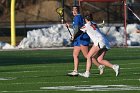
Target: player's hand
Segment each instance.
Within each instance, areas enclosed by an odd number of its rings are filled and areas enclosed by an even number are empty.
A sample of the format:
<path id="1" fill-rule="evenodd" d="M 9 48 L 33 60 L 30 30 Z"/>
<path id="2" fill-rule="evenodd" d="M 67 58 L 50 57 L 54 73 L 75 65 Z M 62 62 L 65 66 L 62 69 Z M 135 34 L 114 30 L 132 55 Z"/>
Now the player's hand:
<path id="1" fill-rule="evenodd" d="M 65 23 L 66 27 L 70 28 L 68 27 L 70 27 L 69 23 Z"/>

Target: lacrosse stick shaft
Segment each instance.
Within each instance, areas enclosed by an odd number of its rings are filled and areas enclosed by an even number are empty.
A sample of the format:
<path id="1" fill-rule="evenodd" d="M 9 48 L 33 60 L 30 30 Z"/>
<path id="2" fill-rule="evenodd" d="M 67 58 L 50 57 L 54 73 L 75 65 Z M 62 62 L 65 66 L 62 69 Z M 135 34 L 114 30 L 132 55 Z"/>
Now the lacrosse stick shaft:
<path id="1" fill-rule="evenodd" d="M 66 26 L 69 33 L 72 39 L 72 33 L 70 31 L 68 26 Z"/>
<path id="2" fill-rule="evenodd" d="M 127 7 L 133 14 L 140 22 L 140 18 L 134 13 L 132 9 L 130 9 L 127 5 Z"/>

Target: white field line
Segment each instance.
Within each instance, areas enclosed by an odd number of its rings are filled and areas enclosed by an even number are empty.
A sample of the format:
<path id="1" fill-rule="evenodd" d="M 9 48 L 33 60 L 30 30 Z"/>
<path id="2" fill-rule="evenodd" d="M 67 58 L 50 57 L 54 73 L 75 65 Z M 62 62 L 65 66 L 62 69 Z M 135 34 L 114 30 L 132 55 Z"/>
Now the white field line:
<path id="1" fill-rule="evenodd" d="M 49 87 L 40 87 L 40 89 L 49 90 L 67 90 L 82 91 L 118 91 L 133 90 L 140 90 L 140 87 L 134 86 L 130 85 L 132 86 L 128 85 L 78 85 L 80 86 L 77 85 L 75 86 L 63 86 Z"/>
<path id="2" fill-rule="evenodd" d="M 76 83 L 76 81 L 72 81 L 74 82 L 71 81 L 69 82 L 38 82 L 26 83 L 16 83 L 4 84 L 5 85 L 28 85 L 41 84 L 65 84 L 70 83 L 68 84 L 72 83 Z M 90 82 L 88 81 L 80 81 L 85 83 L 86 82 Z M 77 83 L 79 82 L 78 80 Z"/>
<path id="3" fill-rule="evenodd" d="M 62 86 L 48 87 L 40 87 L 40 90 L 27 90 L 19 91 L 21 90 L 17 91 L 0 91 L 2 93 L 17 93 L 26 92 L 24 93 L 29 92 L 38 92 L 45 91 L 43 92 L 47 91 L 45 92 L 49 91 L 53 91 L 64 90 L 66 91 L 68 90 L 71 91 L 69 90 L 76 91 L 88 91 L 86 92 L 91 91 L 119 91 L 132 90 L 130 91 L 135 90 L 140 90 L 140 87 L 127 85 L 78 85 L 74 86 Z"/>
<path id="4" fill-rule="evenodd" d="M 27 65 L 29 66 L 22 66 L 20 67 L 29 68 L 49 68 L 47 67 L 52 68 L 54 67 L 55 69 L 56 65 L 44 65 L 40 66 L 42 65 L 38 66 L 40 65 L 35 65 L 31 66 Z M 135 64 L 140 64 L 140 63 L 128 63 L 126 64 L 118 64 L 121 66 L 122 65 Z M 84 67 L 85 67 L 85 64 L 79 64 L 79 66 Z M 65 63 L 60 65 L 64 65 L 68 66 L 68 64 L 71 64 L 69 63 Z M 65 67 L 63 66 L 58 66 L 61 67 Z M 0 68 L 4 68 L 6 67 L 2 67 Z M 94 65 L 94 64 L 93 63 L 93 65 Z"/>
<path id="5" fill-rule="evenodd" d="M 28 92 L 26 93 L 31 92 L 44 92 L 49 90 L 24 90 L 22 91 L 0 91 L 0 93 L 23 93 L 23 92 L 25 93 Z"/>
<path id="6" fill-rule="evenodd" d="M 1 72 L 1 73 L 9 73 L 12 74 L 12 73 L 38 73 L 38 72 L 48 72 L 48 71 L 34 70 L 34 71 L 32 70 L 30 71 L 30 70 L 25 70 L 25 71 Z M 133 67 L 133 68 L 122 68 L 120 67 L 120 69 L 130 69 L 131 70 L 131 69 L 140 69 L 140 67 Z M 79 70 L 80 73 L 81 71 L 85 71 L 85 69 L 81 69 Z M 94 69 L 93 68 L 91 70 L 98 70 L 98 68 L 95 68 Z M 61 71 L 61 69 L 54 72 L 60 72 Z M 110 68 L 110 69 L 105 69 L 105 70 L 113 70 Z M 72 71 L 72 70 L 67 70 L 67 71 Z M 63 70 L 63 69 L 62 69 Z"/>
<path id="7" fill-rule="evenodd" d="M 30 66 L 27 68 L 38 68 L 42 67 L 40 68 L 45 67 L 57 67 L 55 65 L 51 66 L 53 65 L 49 66 L 51 65 L 44 65 L 42 66 Z M 120 64 L 118 65 L 122 65 L 135 64 L 140 64 L 140 63 L 127 63 L 125 64 Z M 79 66 L 84 67 L 85 67 L 85 64 L 79 64 Z M 70 63 L 66 63 L 62 64 L 67 66 L 68 64 L 72 64 Z M 62 67 L 64 66 L 60 66 L 58 67 Z M 86 63 L 86 62 L 85 61 L 85 63 Z M 93 63 L 93 65 L 94 65 L 94 64 Z"/>
<path id="8" fill-rule="evenodd" d="M 134 67 L 132 68 L 119 68 L 122 69 L 140 69 L 140 67 Z"/>
<path id="9" fill-rule="evenodd" d="M 55 48 L 34 48 L 22 49 L 0 49 L 0 51 L 19 51 L 32 50 L 30 51 L 37 50 L 60 50 L 69 49 L 73 49 L 73 47 L 57 47 Z"/>
<path id="10" fill-rule="evenodd" d="M 17 79 L 12 77 L 8 77 L 6 78 L 0 78 L 0 81 L 11 80 Z"/>
<path id="11" fill-rule="evenodd" d="M 140 81 L 140 77 L 139 79 L 122 79 L 128 81 L 133 81 L 137 80 Z"/>
<path id="12" fill-rule="evenodd" d="M 57 47 L 55 48 L 35 48 L 21 49 L 0 49 L 0 51 L 19 51 L 32 50 L 58 50 L 69 49 L 73 49 L 73 47 Z M 128 46 L 128 48 L 140 48 L 140 46 Z"/>
<path id="13" fill-rule="evenodd" d="M 13 72 L 0 72 L 3 73 L 11 73 L 9 74 L 16 73 L 32 73 L 35 72 L 33 73 L 44 72 L 48 72 L 46 71 L 16 71 L 18 72 L 15 71 Z"/>
<path id="14" fill-rule="evenodd" d="M 49 87 L 40 87 L 40 90 L 30 90 L 16 91 L 0 91 L 2 93 L 17 93 L 26 92 L 24 93 L 29 92 L 37 92 L 46 91 L 46 92 L 50 90 L 51 91 L 65 90 L 65 91 L 69 90 L 70 92 L 70 90 L 75 91 L 119 91 L 132 90 L 130 91 L 135 90 L 140 90 L 140 87 L 133 86 L 127 85 L 78 85 L 80 86 L 77 85 L 75 86 L 63 86 Z"/>
<path id="15" fill-rule="evenodd" d="M 38 70 L 34 71 L 36 70 L 32 71 L 28 71 L 30 70 L 26 71 L 19 71 L 7 72 L 0 72 L 3 73 L 8 73 L 12 74 L 19 73 L 34 73 L 45 72 L 49 72 L 46 70 L 47 71 L 43 70 L 45 71 L 41 70 L 43 71 Z M 57 70 L 54 72 L 60 72 L 64 70 L 62 70 Z M 71 70 L 66 70 L 69 71 L 73 71 Z M 84 69 L 83 68 L 83 70 L 84 70 Z"/>
<path id="16" fill-rule="evenodd" d="M 107 80 L 110 81 L 140 81 L 140 79 L 123 79 L 121 80 Z"/>
<path id="17" fill-rule="evenodd" d="M 56 68 L 57 66 L 56 65 L 54 66 L 49 65 L 39 66 L 35 66 L 31 65 L 33 66 L 21 66 L 17 67 L 17 69 L 21 68 L 26 69 L 33 69 L 36 68 L 34 69 L 41 68 Z M 63 67 L 65 66 L 64 65 L 68 66 L 65 64 L 60 64 L 63 65 L 63 66 L 58 65 L 58 67 L 61 67 L 59 68 Z M 2 67 L 0 68 L 4 68 L 6 67 Z"/>
<path id="18" fill-rule="evenodd" d="M 127 64 L 135 65 L 140 64 L 140 63 L 128 63 L 124 64 L 118 64 L 121 65 L 129 65 Z"/>
<path id="19" fill-rule="evenodd" d="M 140 76 L 140 73 L 134 73 L 132 74 L 138 75 L 139 74 Z"/>
<path id="20" fill-rule="evenodd" d="M 25 69 L 33 68 L 31 69 L 36 68 L 55 68 L 57 66 L 46 65 L 42 65 L 44 66 L 25 66 L 27 67 L 23 66 Z M 126 68 L 122 68 L 121 65 L 135 64 L 140 64 L 140 63 L 130 63 L 126 64 L 118 64 L 120 65 L 120 69 L 139 69 L 140 67 Z M 29 71 L 25 70 L 27 71 L 23 71 L 11 72 L 0 72 L 3 73 L 23 73 L 36 72 L 40 72 L 38 71 Z M 85 67 L 85 64 L 80 64 L 79 67 Z M 92 70 L 99 70 L 97 69 L 99 68 L 96 67 L 92 68 Z M 68 66 L 68 64 L 66 63 L 62 64 Z M 60 68 L 65 66 L 59 66 Z M 82 71 L 86 69 L 80 69 Z M 73 70 L 69 70 L 67 71 L 71 71 Z M 39 71 L 42 72 L 44 71 Z M 44 72 L 46 72 L 45 70 Z M 94 65 L 94 64 L 93 63 L 93 65 Z"/>
<path id="21" fill-rule="evenodd" d="M 44 65 L 40 66 L 36 65 L 38 66 L 34 65 L 32 66 L 25 66 L 27 67 L 23 66 L 25 68 L 47 68 L 45 67 L 49 68 L 47 67 L 53 68 L 54 67 L 55 69 L 56 65 Z M 120 64 L 118 65 L 122 65 L 135 64 L 140 64 L 140 63 L 128 63 L 126 64 Z M 85 67 L 85 64 L 79 64 L 79 66 L 84 67 Z M 69 63 L 65 63 L 63 64 L 60 65 L 66 65 L 67 67 Z M 61 67 L 65 67 L 63 66 L 58 66 Z M 93 65 L 94 65 L 94 64 L 93 63 Z"/>
<path id="22" fill-rule="evenodd" d="M 119 91 L 132 90 L 130 91 L 135 90 L 140 90 L 140 87 L 131 85 L 78 85 L 74 86 L 62 86 L 48 87 L 40 87 L 40 90 L 24 90 L 20 91 L 22 90 L 16 91 L 0 91 L 0 93 L 9 93 L 7 92 L 11 93 L 15 93 L 26 92 L 24 93 L 29 92 L 35 92 L 48 91 L 52 91 L 65 90 L 65 91 L 69 90 L 70 92 L 70 90 L 75 91 Z"/>
<path id="23" fill-rule="evenodd" d="M 5 85 L 28 85 L 41 84 L 66 84 L 70 83 L 68 84 L 72 83 L 76 83 L 76 81 L 64 82 L 52 82 L 48 81 L 50 82 L 38 82 L 24 83 L 16 83 L 4 84 Z M 114 80 L 107 80 L 112 82 L 113 81 L 136 81 L 140 82 L 140 78 L 138 79 L 128 79 Z M 81 82 L 85 83 L 86 82 L 87 83 L 91 81 L 77 81 L 78 84 L 79 82 L 83 83 Z"/>

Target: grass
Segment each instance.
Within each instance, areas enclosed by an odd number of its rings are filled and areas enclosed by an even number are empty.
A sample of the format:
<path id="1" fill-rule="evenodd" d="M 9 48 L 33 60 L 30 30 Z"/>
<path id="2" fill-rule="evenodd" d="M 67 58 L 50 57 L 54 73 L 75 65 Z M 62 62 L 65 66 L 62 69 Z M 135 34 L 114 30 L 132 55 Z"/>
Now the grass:
<path id="1" fill-rule="evenodd" d="M 140 58 L 140 48 L 113 48 L 107 53 L 108 54 L 104 57 L 112 62 L 111 63 L 115 64 L 119 64 L 121 68 L 121 72 L 119 76 L 117 78 L 115 75 L 114 71 L 111 69 L 106 67 L 105 70 L 104 74 L 100 76 L 98 73 L 99 73 L 98 69 L 93 64 L 91 71 L 91 75 L 89 78 L 79 77 L 81 76 L 75 77 L 70 77 L 65 75 L 69 72 L 72 71 L 73 67 L 72 49 L 62 50 L 32 50 L 10 51 L 1 51 L 0 56 L 0 93 L 54 93 L 85 93 L 89 92 L 90 93 L 116 93 L 120 92 L 127 93 L 139 93 L 140 91 Z M 79 72 L 84 72 L 85 70 L 85 61 L 86 61 L 83 57 L 81 53 L 80 55 L 80 59 Z"/>

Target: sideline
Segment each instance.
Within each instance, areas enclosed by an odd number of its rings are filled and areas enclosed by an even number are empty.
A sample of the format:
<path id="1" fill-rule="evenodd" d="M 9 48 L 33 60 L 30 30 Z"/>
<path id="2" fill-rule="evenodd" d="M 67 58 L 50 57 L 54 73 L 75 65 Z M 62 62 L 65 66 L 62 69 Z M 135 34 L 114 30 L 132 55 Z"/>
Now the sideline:
<path id="1" fill-rule="evenodd" d="M 73 47 L 53 47 L 51 48 L 31 48 L 19 49 L 0 49 L 0 51 L 17 51 L 30 50 L 60 50 L 69 49 L 73 49 Z"/>
<path id="2" fill-rule="evenodd" d="M 26 48 L 24 49 L 20 48 L 22 49 L 17 48 L 13 49 L 0 49 L 0 51 L 17 51 L 30 50 L 60 50 L 69 49 L 73 49 L 73 47 L 51 47 L 49 48 Z M 140 48 L 140 46 L 128 46 L 126 47 L 110 47 L 113 48 Z"/>

